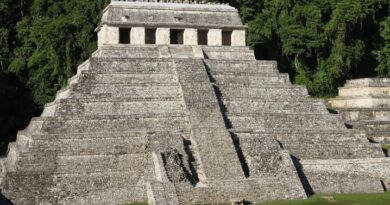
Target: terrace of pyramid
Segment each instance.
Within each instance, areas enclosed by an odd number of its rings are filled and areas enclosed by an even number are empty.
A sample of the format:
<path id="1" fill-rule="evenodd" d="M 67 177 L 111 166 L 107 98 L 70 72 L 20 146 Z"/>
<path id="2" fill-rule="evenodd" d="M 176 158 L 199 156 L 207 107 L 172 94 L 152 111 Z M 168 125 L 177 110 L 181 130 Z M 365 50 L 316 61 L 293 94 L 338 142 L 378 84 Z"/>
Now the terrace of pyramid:
<path id="1" fill-rule="evenodd" d="M 245 28 L 236 9 L 226 4 L 204 4 L 191 1 L 176 2 L 144 1 L 119 1 L 115 0 L 104 11 L 102 20 L 98 28 L 98 48 L 86 62 L 79 66 L 77 75 L 70 79 L 68 86 L 58 92 L 54 102 L 47 104 L 41 116 L 33 119 L 25 130 L 18 132 L 17 141 L 10 144 L 7 156 L 1 159 L 1 193 L 15 205 L 47 205 L 51 204 L 70 205 L 113 205 L 144 201 L 152 205 L 205 204 L 219 203 L 258 202 L 286 199 L 303 199 L 313 193 L 374 193 L 383 192 L 390 188 L 390 159 L 385 156 L 380 144 L 369 142 L 364 131 L 348 129 L 339 115 L 330 114 L 322 100 L 311 98 L 305 87 L 291 84 L 288 75 L 279 73 L 275 61 L 256 61 L 253 51 L 245 45 Z"/>

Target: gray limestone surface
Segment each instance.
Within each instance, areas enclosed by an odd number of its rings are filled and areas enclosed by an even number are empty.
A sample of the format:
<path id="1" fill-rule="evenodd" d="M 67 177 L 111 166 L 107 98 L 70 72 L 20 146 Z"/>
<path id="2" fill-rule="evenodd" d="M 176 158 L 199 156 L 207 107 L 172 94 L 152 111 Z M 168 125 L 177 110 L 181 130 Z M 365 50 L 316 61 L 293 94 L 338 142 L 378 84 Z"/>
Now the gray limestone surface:
<path id="1" fill-rule="evenodd" d="M 340 116 L 330 114 L 322 100 L 311 99 L 305 87 L 291 85 L 287 75 L 279 73 L 275 61 L 256 61 L 253 51 L 244 46 L 134 45 L 104 44 L 86 62 L 79 66 L 77 74 L 69 80 L 68 86 L 59 91 L 54 101 L 46 105 L 41 116 L 33 119 L 25 130 L 18 132 L 17 141 L 10 144 L 7 156 L 0 159 L 1 170 L 0 183 L 1 193 L 16 205 L 91 205 L 113 205 L 137 202 L 147 202 L 152 205 L 204 204 L 229 203 L 236 201 L 258 202 L 288 199 L 303 199 L 313 193 L 331 193 L 382 192 L 390 187 L 390 159 L 386 158 L 379 144 L 368 142 L 364 132 L 346 128 Z M 150 19 L 152 26 L 159 16 L 173 27 L 180 25 L 171 22 L 172 7 L 184 13 L 199 16 L 200 10 L 210 15 L 214 12 L 226 15 L 216 19 L 218 26 L 243 27 L 236 10 L 226 5 L 178 4 L 155 2 L 128 2 L 114 1 L 109 8 L 116 12 L 102 18 L 114 22 L 119 21 L 115 15 L 122 12 L 128 13 L 127 8 L 132 4 L 136 23 L 139 10 L 147 8 L 163 11 Z M 190 22 L 184 15 L 185 26 L 201 26 L 204 22 Z"/>
<path id="2" fill-rule="evenodd" d="M 390 144 L 390 79 L 386 78 L 365 78 L 363 79 L 349 80 L 344 86 L 339 88 L 339 96 L 333 99 L 329 99 L 328 103 L 341 114 L 345 122 L 357 129 L 364 130 L 370 140 L 383 144 Z"/>

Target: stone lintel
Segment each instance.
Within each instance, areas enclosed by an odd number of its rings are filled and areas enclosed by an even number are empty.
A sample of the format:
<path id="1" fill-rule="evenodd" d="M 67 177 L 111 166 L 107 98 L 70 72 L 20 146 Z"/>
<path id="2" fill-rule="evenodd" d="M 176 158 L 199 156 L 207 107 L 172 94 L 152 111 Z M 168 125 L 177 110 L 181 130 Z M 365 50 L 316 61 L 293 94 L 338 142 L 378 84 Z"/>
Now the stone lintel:
<path id="1" fill-rule="evenodd" d="M 134 27 L 167 27 L 177 29 L 194 28 L 206 30 L 208 29 L 212 29 L 233 30 L 243 30 L 247 28 L 247 26 L 241 25 L 227 25 L 221 24 L 217 25 L 213 24 L 209 24 L 205 23 L 201 25 L 197 25 L 185 23 L 180 23 L 180 22 L 173 25 L 169 23 L 157 23 L 149 22 L 151 23 L 127 22 L 123 22 L 119 21 L 117 22 L 101 22 L 105 25 L 108 25 L 114 27 L 129 27 L 127 28 Z M 98 28 L 100 27 L 96 28 L 96 31 L 100 29 Z"/>

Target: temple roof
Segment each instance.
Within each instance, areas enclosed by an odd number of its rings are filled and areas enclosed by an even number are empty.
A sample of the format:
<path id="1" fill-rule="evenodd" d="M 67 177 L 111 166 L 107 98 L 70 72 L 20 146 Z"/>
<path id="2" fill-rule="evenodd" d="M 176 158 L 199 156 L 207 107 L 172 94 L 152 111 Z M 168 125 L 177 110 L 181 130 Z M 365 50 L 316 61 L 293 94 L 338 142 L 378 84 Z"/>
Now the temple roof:
<path id="1" fill-rule="evenodd" d="M 150 2 L 134 1 L 120 1 L 116 0 L 111 2 L 110 4 L 104 11 L 104 12 L 101 24 L 105 24 L 113 26 L 128 27 L 133 27 L 137 26 L 146 27 L 158 27 L 181 28 L 213 28 L 236 29 L 244 29 L 245 27 L 242 23 L 239 15 L 237 9 L 226 4 L 220 4 L 198 3 L 187 1 L 181 1 L 180 3 L 158 2 L 150 0 Z"/>

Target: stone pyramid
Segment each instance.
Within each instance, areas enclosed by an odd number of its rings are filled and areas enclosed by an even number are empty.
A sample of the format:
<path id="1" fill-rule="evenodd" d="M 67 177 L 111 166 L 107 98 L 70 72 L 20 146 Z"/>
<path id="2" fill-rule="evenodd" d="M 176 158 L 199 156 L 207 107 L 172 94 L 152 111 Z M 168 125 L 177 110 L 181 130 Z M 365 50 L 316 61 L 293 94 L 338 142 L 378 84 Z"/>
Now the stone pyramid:
<path id="1" fill-rule="evenodd" d="M 32 120 L 26 129 L 19 132 L 15 143 L 10 144 L 7 157 L 1 160 L 2 170 L 1 193 L 16 205 L 46 204 L 82 204 L 111 205 L 139 202 L 161 205 L 226 203 L 243 201 L 256 202 L 283 199 L 301 199 L 312 193 L 339 192 L 384 192 L 390 185 L 390 160 L 385 157 L 379 145 L 368 143 L 363 132 L 347 129 L 339 116 L 329 114 L 323 101 L 310 98 L 305 87 L 291 85 L 287 75 L 278 73 L 276 62 L 270 61 L 256 61 L 253 52 L 245 46 L 245 29 L 240 20 L 237 10 L 227 5 L 212 4 L 114 1 L 105 9 L 101 24 L 98 29 L 99 47 L 89 60 L 79 66 L 77 75 L 70 79 L 67 87 L 57 93 L 56 100 L 46 106 L 41 116 Z"/>
<path id="2" fill-rule="evenodd" d="M 368 78 L 363 79 L 349 80 L 344 86 L 339 88 L 339 96 L 329 100 L 329 104 L 340 113 L 343 118 L 347 123 L 355 128 L 366 131 L 368 138 L 375 142 L 390 145 L 390 78 L 378 78 L 376 79 Z"/>

